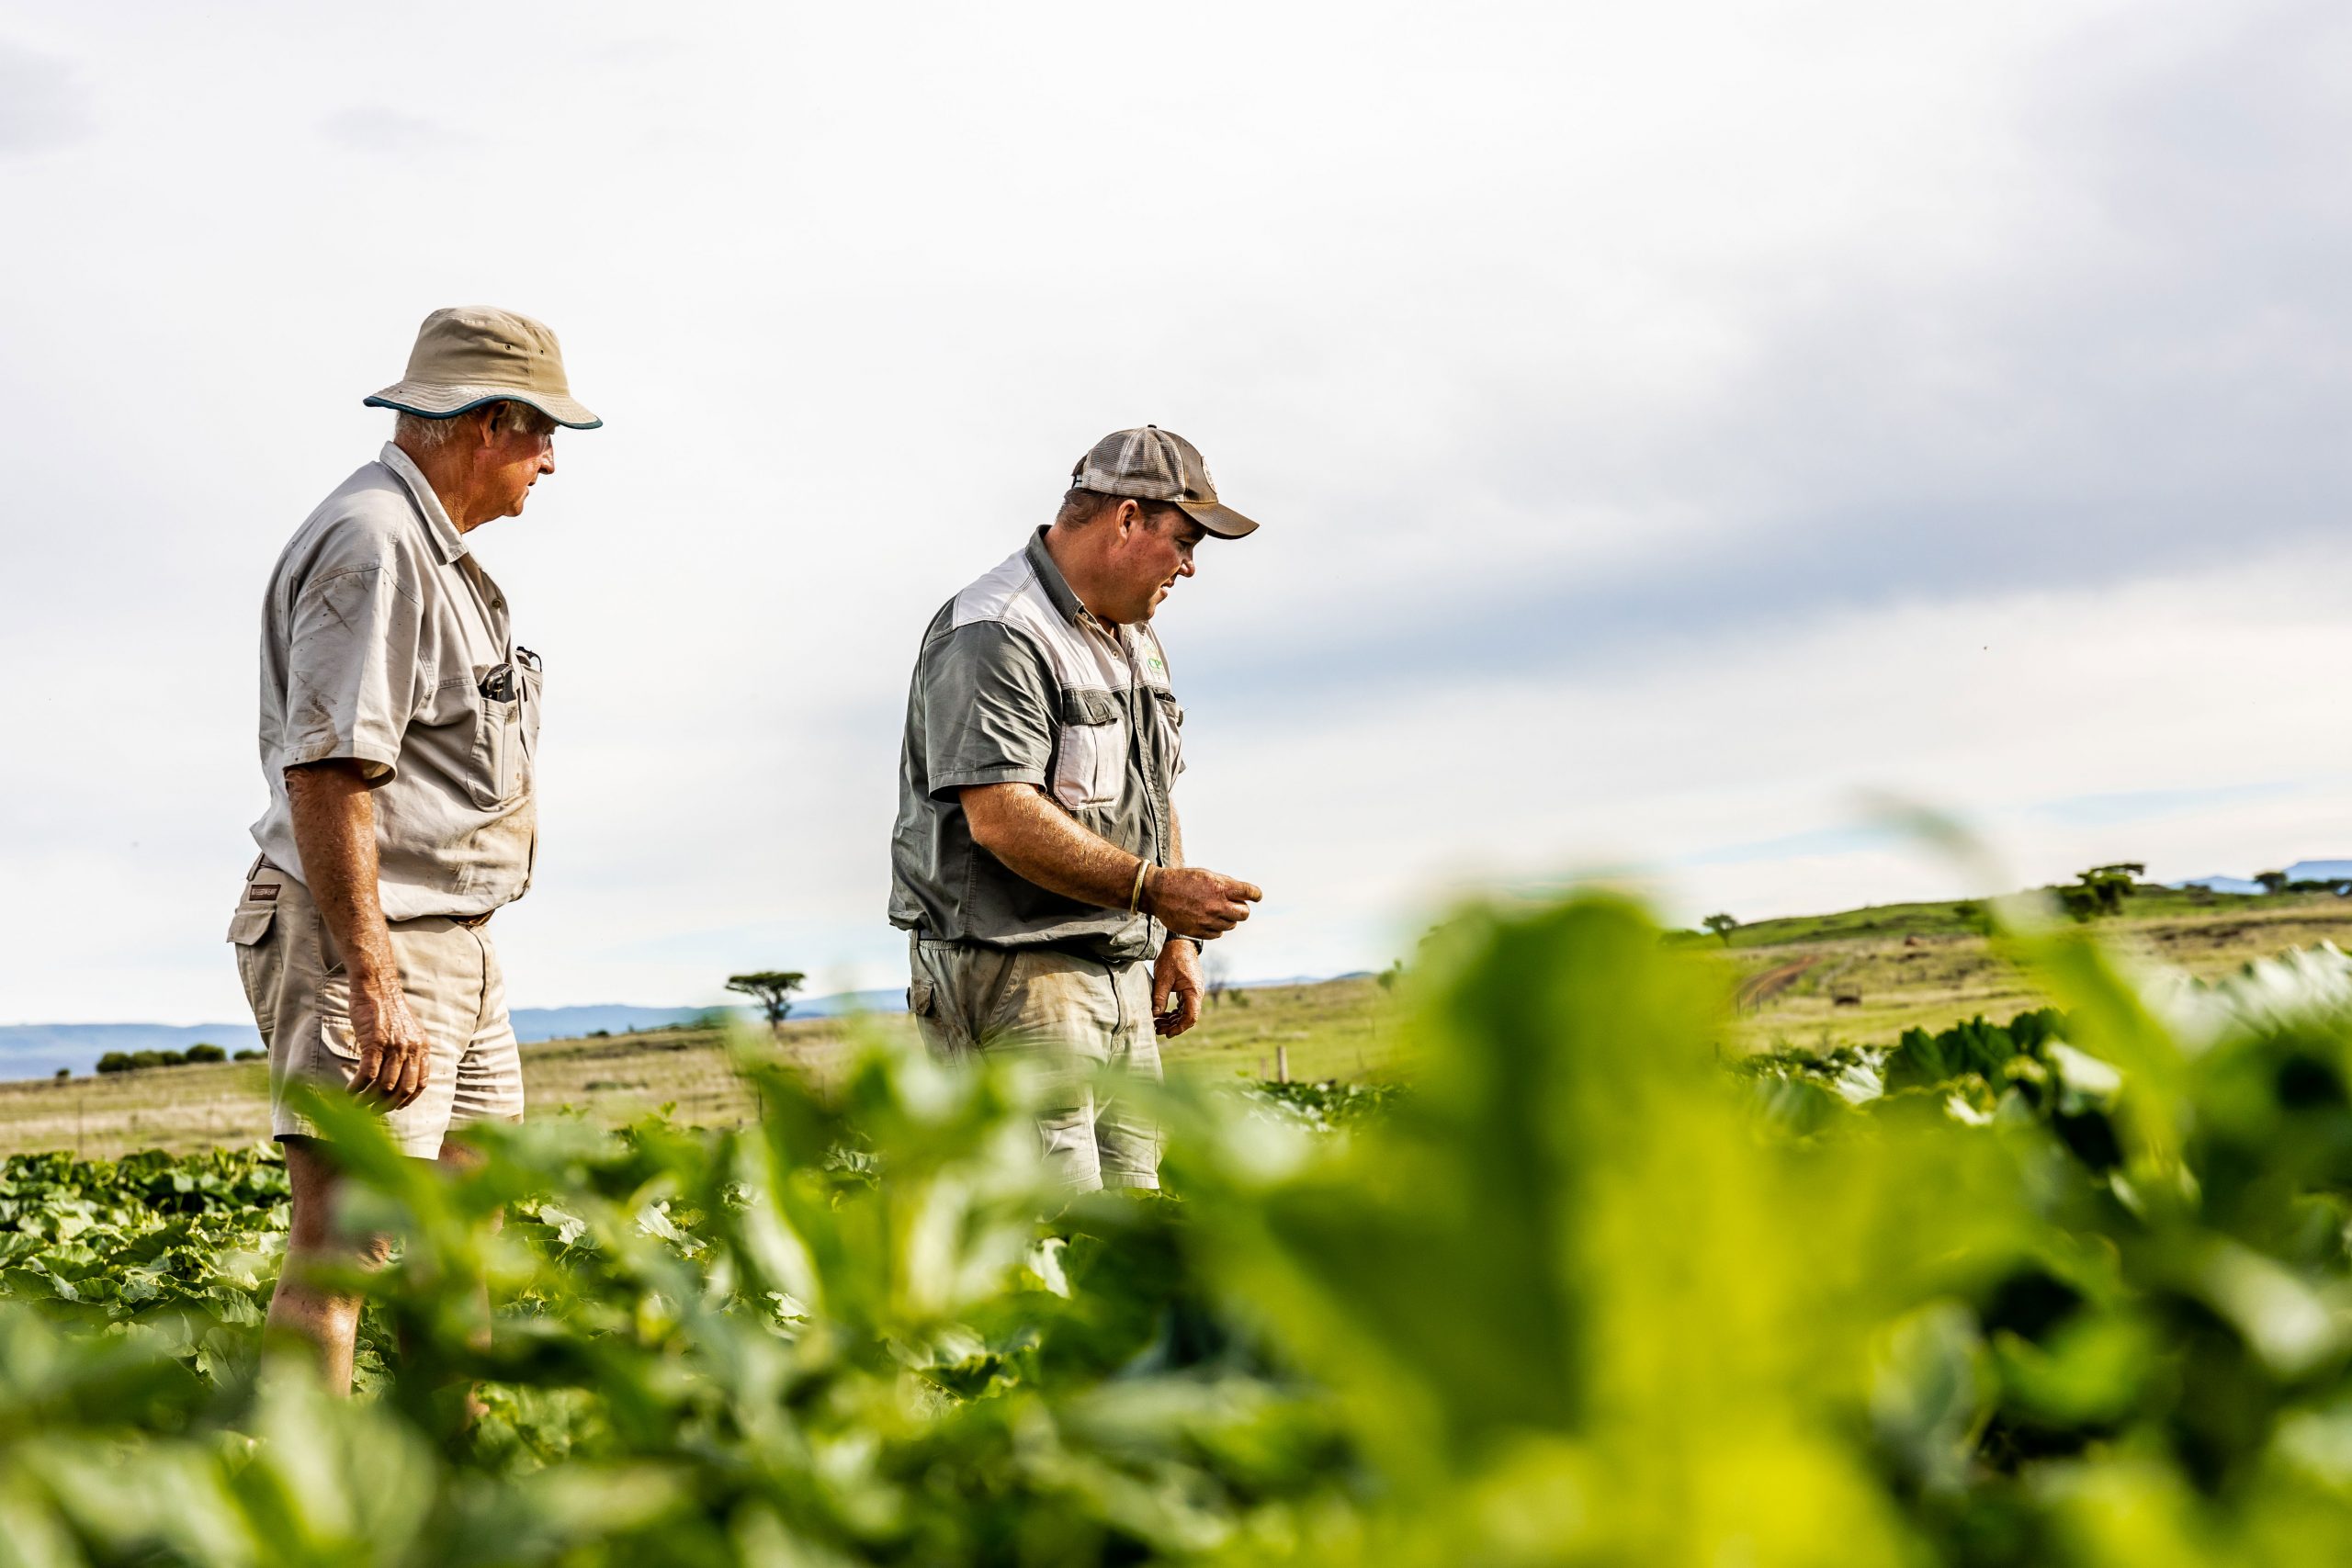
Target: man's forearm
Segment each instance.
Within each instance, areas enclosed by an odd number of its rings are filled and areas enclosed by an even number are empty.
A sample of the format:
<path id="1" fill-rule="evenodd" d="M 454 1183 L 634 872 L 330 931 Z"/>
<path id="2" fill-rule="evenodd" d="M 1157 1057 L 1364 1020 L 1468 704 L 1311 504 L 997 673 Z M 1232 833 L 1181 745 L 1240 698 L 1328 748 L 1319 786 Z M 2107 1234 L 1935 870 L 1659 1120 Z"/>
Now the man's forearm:
<path id="1" fill-rule="evenodd" d="M 1185 864 L 1182 832 L 1180 818 L 1171 801 L 1170 805 L 1170 852 L 1168 864 L 1171 867 L 1180 867 Z M 1167 936 L 1167 942 L 1188 943 L 1197 953 L 1201 948 L 1201 939 L 1194 936 L 1179 935 L 1171 931 Z"/>
<path id="2" fill-rule="evenodd" d="M 378 849 L 371 794 L 354 765 L 334 762 L 289 768 L 286 772 L 294 836 L 306 886 L 355 983 L 398 983 L 398 972 L 379 900 Z"/>
<path id="3" fill-rule="evenodd" d="M 1018 876 L 1065 897 L 1107 908 L 1126 908 L 1135 885 L 1138 857 L 1092 833 L 1028 784 L 1013 784 L 978 786 L 963 791 L 962 800 L 976 840 Z"/>

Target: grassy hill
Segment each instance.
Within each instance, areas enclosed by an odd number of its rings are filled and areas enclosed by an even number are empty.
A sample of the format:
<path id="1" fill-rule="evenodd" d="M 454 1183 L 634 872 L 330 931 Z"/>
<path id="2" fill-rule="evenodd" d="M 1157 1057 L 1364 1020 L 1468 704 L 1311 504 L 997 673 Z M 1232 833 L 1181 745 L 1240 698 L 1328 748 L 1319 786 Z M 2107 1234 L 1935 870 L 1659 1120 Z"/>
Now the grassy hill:
<path id="1" fill-rule="evenodd" d="M 1981 1013 L 2000 1021 L 2044 1000 L 1991 951 L 1963 908 L 1947 902 L 1884 906 L 1761 922 L 1735 931 L 1727 946 L 1702 933 L 1668 939 L 1713 954 L 1744 999 L 1724 1042 L 1728 1052 L 1890 1042 L 1912 1025 L 1938 1029 Z M 61 1147 L 97 1157 L 151 1146 L 180 1151 L 266 1135 L 266 1069 L 259 1064 L 161 1069 L 96 1078 L 0 1084 L 0 1154 Z M 1191 1034 L 1164 1047 L 1171 1073 L 1271 1074 L 1283 1049 L 1295 1078 L 1408 1077 L 1387 995 L 1372 978 L 1355 977 L 1229 994 Z M 749 1104 L 715 1031 L 672 1029 L 525 1046 L 526 1097 L 538 1114 L 569 1107 L 601 1122 L 618 1122 L 667 1104 L 682 1121 L 712 1125 L 736 1122 Z M 2124 947 L 2204 976 L 2227 972 L 2251 959 L 2326 940 L 2352 949 L 2352 900 L 2316 893 L 2250 897 L 2147 889 L 2098 927 Z M 775 1050 L 821 1073 L 854 1030 L 908 1031 L 908 1019 L 888 1017 L 792 1020 L 776 1033 Z"/>
<path id="2" fill-rule="evenodd" d="M 96 1158 L 153 1146 L 177 1152 L 266 1137 L 266 1066 L 249 1064 L 156 1069 L 96 1077 L 0 1083 L 0 1155 L 62 1148 Z M 1231 992 L 1182 1040 L 1163 1043 L 1171 1072 L 1272 1074 L 1278 1050 L 1286 1050 L 1293 1077 L 1364 1078 L 1396 1070 L 1385 993 L 1368 977 Z M 646 1032 L 526 1044 L 523 1050 L 526 1099 L 536 1114 L 571 1107 L 604 1123 L 622 1122 L 668 1103 L 683 1122 L 729 1124 L 744 1115 L 750 1099 L 730 1069 L 718 1032 L 666 1028 Z M 788 1021 L 776 1033 L 776 1050 L 820 1072 L 857 1028 L 900 1033 L 913 1027 L 902 1015 Z"/>
<path id="3" fill-rule="evenodd" d="M 1914 1025 L 1934 1030 L 1981 1013 L 1999 1021 L 2045 999 L 1994 953 L 1961 907 L 1944 902 L 1872 907 L 1829 915 L 1763 921 L 1735 931 L 1723 954 L 1747 994 L 1728 1045 L 1741 1051 L 1775 1048 L 1826 1049 L 1838 1044 L 1888 1042 Z M 2352 901 L 2324 893 L 2246 897 L 2146 888 L 2125 901 L 2122 914 L 2096 922 L 2100 932 L 2128 951 L 2206 978 L 2231 971 L 2251 960 L 2324 941 L 2352 949 Z M 1718 946 L 1713 937 L 1685 935 L 1673 940 L 1692 945 Z"/>

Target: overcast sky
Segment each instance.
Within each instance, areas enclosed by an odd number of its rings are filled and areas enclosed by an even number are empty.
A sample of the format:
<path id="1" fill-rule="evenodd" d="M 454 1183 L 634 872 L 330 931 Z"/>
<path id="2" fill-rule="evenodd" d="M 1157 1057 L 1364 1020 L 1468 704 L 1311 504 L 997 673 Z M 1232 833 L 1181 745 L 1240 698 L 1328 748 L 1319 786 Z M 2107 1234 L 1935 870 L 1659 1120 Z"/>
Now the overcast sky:
<path id="1" fill-rule="evenodd" d="M 803 967 L 818 989 L 902 984 L 904 949 L 882 913 L 905 679 L 928 615 L 1048 517 L 1075 457 L 1104 431 L 1152 421 L 1193 438 L 1258 536 L 1207 545 L 1159 618 L 1188 718 L 1182 808 L 1193 859 L 1264 884 L 1263 912 L 1219 947 L 1243 976 L 1377 966 L 1464 888 L 1539 888 L 1593 871 L 1641 879 L 1678 919 L 1957 893 L 1953 870 L 1866 827 L 1857 792 L 1892 789 L 1974 821 L 2023 879 L 2132 857 L 2168 878 L 2352 852 L 2351 622 L 2352 12 L 2315 3 L 1287 5 L 1182 6 L 0 6 L 0 1021 L 242 1018 L 225 926 L 265 795 L 254 744 L 255 648 L 263 582 L 289 532 L 389 432 L 359 398 L 399 376 L 417 321 L 435 305 L 491 302 L 548 321 L 604 431 L 566 434 L 526 514 L 472 536 L 548 671 L 538 882 L 496 925 L 516 1004 L 708 1002 L 731 969 Z"/>

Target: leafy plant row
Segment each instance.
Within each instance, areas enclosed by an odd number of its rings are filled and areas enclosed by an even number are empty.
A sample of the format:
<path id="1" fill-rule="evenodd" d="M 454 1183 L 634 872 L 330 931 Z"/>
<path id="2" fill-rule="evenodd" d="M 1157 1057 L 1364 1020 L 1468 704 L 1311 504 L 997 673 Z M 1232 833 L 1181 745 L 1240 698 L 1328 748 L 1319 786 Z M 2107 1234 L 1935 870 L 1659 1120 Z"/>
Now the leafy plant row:
<path id="1" fill-rule="evenodd" d="M 358 1220 L 405 1237 L 370 1292 L 363 1397 L 339 1405 L 259 1343 L 283 1175 L 265 1155 L 9 1161 L 0 1189 L 0 1563 L 1340 1564 L 2311 1563 L 2352 1555 L 2352 964 L 2324 950 L 2207 988 L 2126 977 L 2079 927 L 2005 939 L 2062 1009 L 1824 1059 L 1719 1066 L 1720 976 L 1619 902 L 1583 897 L 1533 916 L 1465 916 L 1433 943 L 1409 990 L 1412 1092 L 1170 1089 L 1169 1196 L 1059 1197 L 1039 1187 L 1028 1081 L 872 1047 L 821 1093 L 747 1051 L 762 1117 L 742 1130 L 702 1134 L 651 1122 L 614 1136 L 558 1117 L 484 1134 L 481 1168 L 458 1177 L 400 1156 L 362 1116 L 324 1107 L 351 1161 Z M 497 1305 L 486 1342 L 475 1277 Z"/>

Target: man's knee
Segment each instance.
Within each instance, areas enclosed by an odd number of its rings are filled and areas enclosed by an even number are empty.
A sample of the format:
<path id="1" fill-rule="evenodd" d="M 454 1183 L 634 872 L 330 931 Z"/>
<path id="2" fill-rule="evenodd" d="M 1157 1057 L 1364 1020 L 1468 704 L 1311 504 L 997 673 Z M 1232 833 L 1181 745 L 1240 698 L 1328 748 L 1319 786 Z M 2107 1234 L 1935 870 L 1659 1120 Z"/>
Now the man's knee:
<path id="1" fill-rule="evenodd" d="M 280 1139 L 288 1174 L 290 1202 L 288 1255 L 334 1255 L 350 1259 L 365 1269 L 379 1268 L 390 1259 L 391 1237 L 379 1234 L 345 1235 L 337 1227 L 335 1212 L 342 1188 L 342 1174 L 328 1153 L 314 1140 L 305 1136 Z"/>

